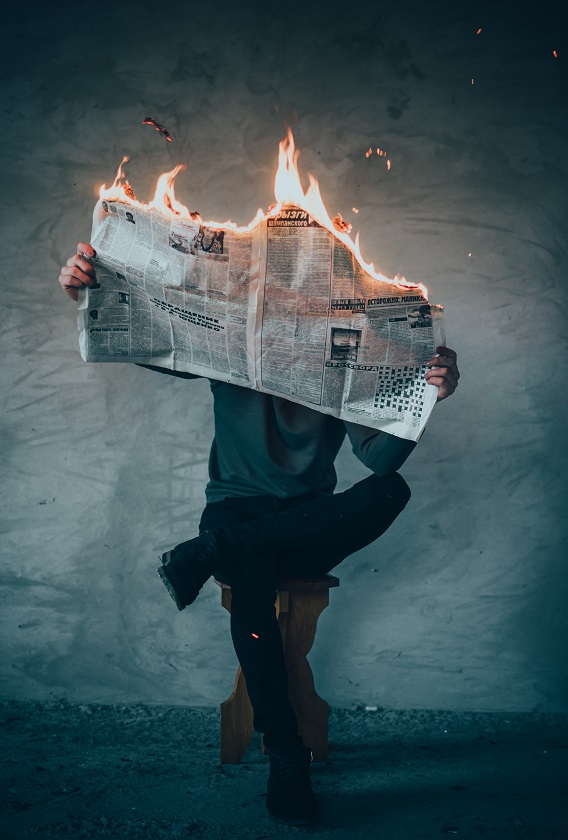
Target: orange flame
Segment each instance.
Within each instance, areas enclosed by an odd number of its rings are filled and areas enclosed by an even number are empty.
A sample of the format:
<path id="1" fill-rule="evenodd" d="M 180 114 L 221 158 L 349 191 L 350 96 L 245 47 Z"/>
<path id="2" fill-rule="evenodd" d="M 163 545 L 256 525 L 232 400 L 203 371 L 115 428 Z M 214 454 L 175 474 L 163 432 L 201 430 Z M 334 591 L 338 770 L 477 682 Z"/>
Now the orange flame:
<path id="1" fill-rule="evenodd" d="M 133 204 L 137 206 L 142 206 L 136 199 L 129 183 L 126 179 L 123 169 L 123 165 L 129 161 L 128 157 L 124 156 L 118 168 L 113 184 L 108 188 L 103 184 L 99 190 L 100 199 L 115 200 Z"/>
<path id="2" fill-rule="evenodd" d="M 179 172 L 185 170 L 187 167 L 179 163 L 174 169 L 161 175 L 158 180 L 154 197 L 148 206 L 161 211 L 164 206 L 171 210 L 175 215 L 188 216 L 195 216 L 195 214 L 191 214 L 187 207 L 176 200 L 174 192 L 174 181 Z"/>
<path id="3" fill-rule="evenodd" d="M 153 209 L 171 218 L 186 218 L 210 228 L 238 233 L 249 232 L 264 220 L 275 217 L 281 210 L 283 205 L 294 205 L 306 211 L 310 216 L 350 250 L 363 269 L 375 279 L 407 289 L 419 289 L 427 299 L 427 290 L 424 284 L 410 282 L 400 275 L 391 280 L 376 271 L 373 264 L 365 261 L 361 253 L 358 232 L 354 240 L 350 237 L 351 225 L 343 221 L 340 214 L 331 220 L 321 196 L 317 180 L 309 173 L 309 186 L 305 192 L 302 186 L 297 162 L 299 154 L 295 147 L 292 131 L 288 129 L 287 136 L 279 145 L 278 165 L 274 185 L 276 203 L 265 213 L 260 207 L 255 216 L 248 225 L 240 226 L 229 220 L 223 222 L 203 220 L 199 213 L 192 212 L 175 198 L 174 182 L 179 172 L 185 170 L 186 166 L 179 164 L 172 170 L 161 175 L 158 180 L 154 197 L 148 205 L 137 200 L 122 168 L 129 161 L 126 156 L 122 160 L 112 185 L 108 188 L 104 184 L 99 191 L 100 198 L 109 201 L 119 201 L 145 210 Z M 390 169 L 390 161 L 386 163 Z"/>

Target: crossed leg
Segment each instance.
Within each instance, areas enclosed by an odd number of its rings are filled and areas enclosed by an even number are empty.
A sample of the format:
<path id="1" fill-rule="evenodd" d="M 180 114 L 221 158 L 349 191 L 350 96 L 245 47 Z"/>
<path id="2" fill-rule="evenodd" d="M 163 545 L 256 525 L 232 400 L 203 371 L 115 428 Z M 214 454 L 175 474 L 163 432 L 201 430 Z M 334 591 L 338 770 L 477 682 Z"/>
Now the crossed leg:
<path id="1" fill-rule="evenodd" d="M 390 526 L 409 500 L 410 492 L 402 477 L 396 473 L 382 477 L 372 475 L 342 493 L 281 500 L 265 496 L 228 499 L 206 506 L 199 530 L 214 532 L 220 556 L 219 573 L 230 583 L 232 592 L 231 631 L 234 647 L 245 677 L 254 715 L 254 728 L 263 734 L 268 749 L 289 750 L 301 744 L 296 718 L 288 699 L 288 684 L 281 637 L 274 609 L 277 575 L 318 576 L 328 572 L 348 556 L 378 538 Z"/>

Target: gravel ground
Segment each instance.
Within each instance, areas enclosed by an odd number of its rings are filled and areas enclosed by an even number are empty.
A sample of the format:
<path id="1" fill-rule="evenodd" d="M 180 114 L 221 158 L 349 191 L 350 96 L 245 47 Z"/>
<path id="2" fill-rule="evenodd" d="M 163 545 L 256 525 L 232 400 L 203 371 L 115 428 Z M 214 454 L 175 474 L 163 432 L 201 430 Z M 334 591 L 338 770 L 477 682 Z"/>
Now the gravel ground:
<path id="1" fill-rule="evenodd" d="M 3 840 L 27 838 L 225 838 L 284 838 L 304 831 L 318 837 L 348 838 L 369 837 L 385 840 L 426 840 L 446 835 L 467 838 L 568 838 L 566 783 L 568 779 L 568 717 L 559 715 L 507 714 L 462 714 L 434 711 L 332 710 L 330 714 L 330 761 L 313 765 L 313 781 L 322 805 L 322 825 L 308 829 L 285 828 L 269 821 L 263 804 L 268 762 L 255 740 L 240 766 L 221 766 L 218 759 L 218 714 L 215 709 L 170 707 L 81 705 L 5 702 L 0 704 L 2 764 L 1 823 Z"/>

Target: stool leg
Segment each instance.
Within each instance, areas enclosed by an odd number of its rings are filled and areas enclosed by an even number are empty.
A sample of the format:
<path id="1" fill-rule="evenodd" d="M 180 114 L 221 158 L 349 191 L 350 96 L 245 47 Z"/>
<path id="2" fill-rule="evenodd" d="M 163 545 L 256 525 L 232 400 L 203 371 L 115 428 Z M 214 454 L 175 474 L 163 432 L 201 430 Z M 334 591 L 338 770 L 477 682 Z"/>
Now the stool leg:
<path id="1" fill-rule="evenodd" d="M 328 755 L 328 704 L 316 693 L 312 670 L 306 658 L 314 642 L 318 617 L 329 604 L 329 591 L 312 592 L 279 592 L 276 604 L 276 610 L 283 639 L 285 659 L 289 684 L 289 699 L 298 719 L 300 732 L 305 744 L 310 747 L 315 761 L 325 761 Z M 248 695 L 244 676 L 240 667 L 237 672 L 233 691 L 229 698 L 221 704 L 221 763 L 240 763 L 253 735 L 253 712 Z M 227 589 L 222 589 L 222 605 L 231 613 L 231 592 Z"/>
<path id="2" fill-rule="evenodd" d="M 236 676 L 233 693 L 220 707 L 221 716 L 220 731 L 220 760 L 222 764 L 236 764 L 240 762 L 250 743 L 253 735 L 253 711 L 247 692 L 245 678 L 239 666 Z"/>
<path id="3" fill-rule="evenodd" d="M 252 739 L 253 733 L 253 711 L 248 695 L 245 678 L 239 666 L 236 674 L 233 692 L 228 699 L 221 703 L 220 710 L 221 717 L 220 726 L 220 760 L 222 764 L 236 764 L 240 762 Z M 231 611 L 231 591 L 227 589 L 221 589 L 221 596 L 222 605 L 230 613 Z"/>
<path id="4" fill-rule="evenodd" d="M 289 597 L 285 644 L 285 658 L 289 681 L 289 698 L 299 720 L 300 733 L 306 745 L 312 750 L 315 761 L 327 760 L 328 750 L 328 705 L 315 691 L 313 674 L 306 657 L 314 642 L 318 617 L 329 604 L 329 591 L 320 592 L 290 592 Z"/>

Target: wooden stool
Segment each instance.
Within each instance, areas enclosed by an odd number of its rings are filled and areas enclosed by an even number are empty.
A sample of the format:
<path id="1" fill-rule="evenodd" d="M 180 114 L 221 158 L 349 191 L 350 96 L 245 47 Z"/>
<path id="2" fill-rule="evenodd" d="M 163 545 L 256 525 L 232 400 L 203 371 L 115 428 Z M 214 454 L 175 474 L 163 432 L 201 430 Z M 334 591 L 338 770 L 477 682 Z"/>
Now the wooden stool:
<path id="1" fill-rule="evenodd" d="M 331 574 L 314 579 L 278 578 L 277 585 L 276 613 L 282 635 L 289 686 L 289 699 L 298 719 L 300 733 L 305 743 L 312 751 L 315 762 L 326 760 L 328 752 L 328 705 L 315 691 L 313 674 L 306 657 L 314 642 L 318 617 L 329 604 L 329 589 L 339 586 L 339 579 Z M 233 692 L 221 705 L 220 759 L 223 764 L 235 764 L 240 762 L 253 736 L 253 711 L 248 695 L 244 676 L 239 666 L 236 675 Z M 230 614 L 232 593 L 229 585 L 223 581 L 214 580 L 221 589 L 221 602 Z"/>

